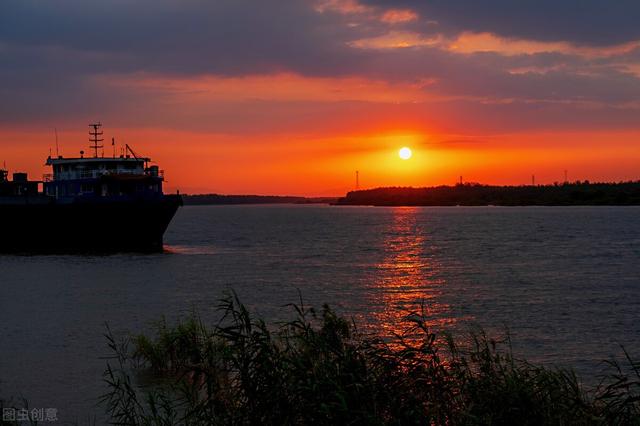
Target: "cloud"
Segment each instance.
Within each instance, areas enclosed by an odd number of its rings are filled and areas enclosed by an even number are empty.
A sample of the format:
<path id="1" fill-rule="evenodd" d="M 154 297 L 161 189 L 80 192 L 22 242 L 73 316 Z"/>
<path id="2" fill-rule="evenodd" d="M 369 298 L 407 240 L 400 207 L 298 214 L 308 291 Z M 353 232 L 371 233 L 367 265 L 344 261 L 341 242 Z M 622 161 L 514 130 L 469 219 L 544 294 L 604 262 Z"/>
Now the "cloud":
<path id="1" fill-rule="evenodd" d="M 579 117 L 590 120 L 587 126 L 627 126 L 640 98 L 640 57 L 635 24 L 630 28 L 626 23 L 639 9 L 625 0 L 625 17 L 617 3 L 601 13 L 598 8 L 604 4 L 591 0 L 570 7 L 545 0 L 537 2 L 471 1 L 293 0 L 252 1 L 248 0 L 185 1 L 155 0 L 92 2 L 73 0 L 46 2 L 34 0 L 3 0 L 0 4 L 0 120 L 4 124 L 39 121 L 106 117 L 133 125 L 162 125 L 233 132 L 285 131 L 287 127 L 302 131 L 305 124 L 320 132 L 323 119 L 327 128 L 346 130 L 349 119 L 353 126 L 376 126 L 371 117 L 384 121 L 380 126 L 419 126 L 422 119 L 447 129 L 457 125 L 477 130 L 558 127 L 579 125 Z M 584 35 L 583 24 L 600 24 Z"/>
<path id="2" fill-rule="evenodd" d="M 383 13 L 381 17 L 381 21 L 386 23 L 393 24 L 403 23 L 410 22 L 414 21 L 418 19 L 418 14 L 413 11 L 409 9 L 389 9 Z"/>
<path id="3" fill-rule="evenodd" d="M 333 14 L 320 14 L 313 9 L 310 2 L 294 0 L 273 0 L 265 3 L 245 0 L 220 0 L 207 2 L 196 0 L 175 1 L 161 0 L 90 2 L 79 0 L 61 0 L 54 2 L 42 2 L 34 0 L 4 0 L 0 6 L 0 40 L 6 44 L 29 47 L 54 47 L 82 53 L 104 55 L 103 70 L 122 69 L 192 74 L 197 73 L 233 74 L 242 73 L 268 73 L 286 68 L 309 74 L 319 74 L 339 70 L 339 64 L 348 64 L 359 59 L 344 46 L 347 28 L 340 17 Z"/>
<path id="4" fill-rule="evenodd" d="M 415 11 L 425 20 L 437 21 L 441 29 L 449 34 L 455 34 L 467 31 L 479 33 L 487 32 L 507 37 L 540 41 L 565 41 L 580 45 L 609 45 L 623 43 L 640 39 L 640 26 L 636 25 L 640 17 L 640 3 L 634 0 L 518 0 L 481 0 L 360 0 L 360 3 L 369 7 L 392 8 L 405 8 Z"/>
<path id="5" fill-rule="evenodd" d="M 494 52 L 508 56 L 555 52 L 564 54 L 581 56 L 590 58 L 607 57 L 626 54 L 635 50 L 640 46 L 640 41 L 634 41 L 608 46 L 582 46 L 563 41 L 553 42 L 548 42 L 500 37 L 490 33 L 481 33 L 463 32 L 454 39 L 449 41 L 447 49 L 461 53 Z"/>

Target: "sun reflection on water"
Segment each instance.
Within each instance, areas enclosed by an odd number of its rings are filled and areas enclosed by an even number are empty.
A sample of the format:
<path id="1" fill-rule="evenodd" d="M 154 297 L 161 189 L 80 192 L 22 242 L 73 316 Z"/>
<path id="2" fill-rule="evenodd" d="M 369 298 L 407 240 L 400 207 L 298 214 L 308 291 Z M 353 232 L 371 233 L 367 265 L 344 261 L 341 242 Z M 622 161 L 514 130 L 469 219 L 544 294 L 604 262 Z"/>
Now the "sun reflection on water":
<path id="1" fill-rule="evenodd" d="M 451 314 L 450 306 L 441 299 L 445 282 L 439 275 L 440 266 L 435 256 L 437 248 L 429 239 L 429 231 L 420 220 L 420 208 L 404 207 L 393 209 L 393 221 L 384 232 L 382 247 L 384 256 L 381 262 L 376 265 L 376 275 L 371 284 L 371 305 L 373 309 L 371 316 L 376 326 L 382 329 L 382 335 L 400 334 L 407 329 L 406 316 L 411 312 L 424 312 L 428 318 L 427 325 L 435 329 L 442 329 L 453 325 L 457 321 Z"/>

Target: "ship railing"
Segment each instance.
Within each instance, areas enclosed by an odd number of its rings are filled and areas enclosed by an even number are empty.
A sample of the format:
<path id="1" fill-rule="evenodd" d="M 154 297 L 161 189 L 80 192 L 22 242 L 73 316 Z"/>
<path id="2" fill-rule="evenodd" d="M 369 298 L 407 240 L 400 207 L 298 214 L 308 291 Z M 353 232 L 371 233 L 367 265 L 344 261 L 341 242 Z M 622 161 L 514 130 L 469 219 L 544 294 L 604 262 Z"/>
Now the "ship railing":
<path id="1" fill-rule="evenodd" d="M 67 172 L 61 172 L 54 174 L 47 174 L 43 175 L 43 181 L 48 182 L 55 180 L 64 180 L 87 179 L 96 179 L 102 176 L 116 174 L 137 175 L 141 175 L 145 174 L 138 169 L 134 170 L 126 169 L 118 169 L 114 170 L 99 170 Z"/>
<path id="2" fill-rule="evenodd" d="M 120 169 L 116 170 L 109 171 L 105 174 L 118 174 L 137 175 L 144 175 L 144 171 L 140 169 L 133 170 L 123 169 Z"/>

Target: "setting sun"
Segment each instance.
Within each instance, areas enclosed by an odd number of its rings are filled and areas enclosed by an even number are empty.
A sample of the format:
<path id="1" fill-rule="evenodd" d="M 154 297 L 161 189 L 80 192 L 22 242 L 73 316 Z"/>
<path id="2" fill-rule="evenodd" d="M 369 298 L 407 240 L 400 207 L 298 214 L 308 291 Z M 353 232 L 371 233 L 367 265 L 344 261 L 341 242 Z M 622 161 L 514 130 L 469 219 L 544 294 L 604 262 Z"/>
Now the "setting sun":
<path id="1" fill-rule="evenodd" d="M 411 149 L 407 147 L 404 147 L 399 150 L 399 157 L 404 160 L 407 160 L 411 158 L 412 157 L 412 153 Z"/>

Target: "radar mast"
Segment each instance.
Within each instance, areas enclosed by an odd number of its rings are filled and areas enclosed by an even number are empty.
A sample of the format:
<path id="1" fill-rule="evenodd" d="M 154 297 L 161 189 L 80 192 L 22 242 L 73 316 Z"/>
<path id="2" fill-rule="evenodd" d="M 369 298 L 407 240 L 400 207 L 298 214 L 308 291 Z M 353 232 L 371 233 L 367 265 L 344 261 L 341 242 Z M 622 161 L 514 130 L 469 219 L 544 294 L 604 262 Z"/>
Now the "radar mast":
<path id="1" fill-rule="evenodd" d="M 97 123 L 91 124 L 88 126 L 92 128 L 89 132 L 91 145 L 90 144 L 90 148 L 94 150 L 94 158 L 98 158 L 98 150 L 104 147 L 101 143 L 105 139 L 101 138 L 104 132 L 100 129 L 103 125 L 99 122 Z"/>

